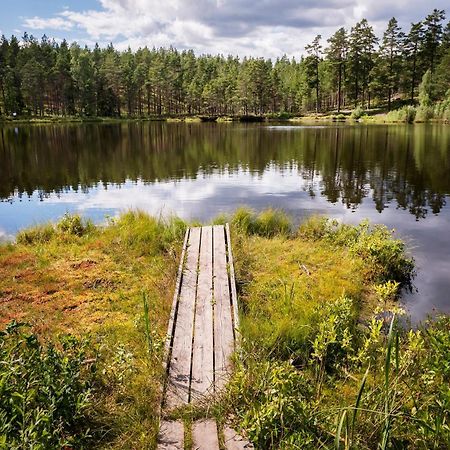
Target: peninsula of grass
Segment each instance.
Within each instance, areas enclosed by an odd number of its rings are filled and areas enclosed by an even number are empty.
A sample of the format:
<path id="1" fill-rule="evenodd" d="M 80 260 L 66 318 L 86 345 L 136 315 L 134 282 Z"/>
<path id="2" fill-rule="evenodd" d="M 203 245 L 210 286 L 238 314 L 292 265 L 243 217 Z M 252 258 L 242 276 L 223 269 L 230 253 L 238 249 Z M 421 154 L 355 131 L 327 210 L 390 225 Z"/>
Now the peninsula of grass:
<path id="1" fill-rule="evenodd" d="M 449 414 L 450 406 L 450 320 L 446 316 L 414 331 L 400 326 L 397 318 L 402 312 L 397 299 L 402 289 L 410 288 L 415 266 L 403 243 L 385 228 L 364 222 L 354 227 L 319 218 L 309 219 L 297 229 L 283 212 L 268 210 L 257 214 L 242 208 L 229 217 L 217 218 L 216 223 L 230 222 L 240 308 L 240 348 L 234 359 L 234 368 L 227 390 L 207 404 L 179 411 L 188 424 L 192 417 L 213 416 L 219 421 L 229 421 L 255 444 L 256 449 L 351 448 L 357 449 L 390 448 L 448 448 L 450 441 Z M 129 212 L 98 227 L 76 216 L 66 216 L 57 224 L 48 224 L 19 232 L 15 242 L 0 246 L 0 417 L 0 448 L 32 448 L 155 449 L 163 371 L 164 342 L 186 223 L 178 219 L 154 218 L 140 212 Z"/>

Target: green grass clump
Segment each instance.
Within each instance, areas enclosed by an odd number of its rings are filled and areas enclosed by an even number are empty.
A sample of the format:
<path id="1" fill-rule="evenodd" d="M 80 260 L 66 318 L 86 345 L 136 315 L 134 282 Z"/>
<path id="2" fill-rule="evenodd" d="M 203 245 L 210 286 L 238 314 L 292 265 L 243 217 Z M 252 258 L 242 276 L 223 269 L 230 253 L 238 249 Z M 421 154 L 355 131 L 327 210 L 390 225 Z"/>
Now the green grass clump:
<path id="1" fill-rule="evenodd" d="M 410 286 L 414 273 L 414 260 L 407 255 L 405 243 L 401 240 L 393 237 L 393 232 L 382 225 L 371 226 L 368 221 L 363 221 L 357 226 L 342 224 L 336 221 L 323 218 L 312 218 L 301 225 L 299 231 L 300 235 L 307 239 L 318 240 L 324 240 L 339 247 L 347 248 L 354 254 L 362 258 L 367 264 L 367 273 L 378 281 L 383 282 L 391 280 L 398 282 L 403 286 Z"/>
<path id="2" fill-rule="evenodd" d="M 434 117 L 434 111 L 432 106 L 431 106 L 422 105 L 417 108 L 417 112 L 415 118 L 415 122 L 426 122 L 428 121 Z"/>
<path id="3" fill-rule="evenodd" d="M 289 217 L 282 211 L 271 209 L 264 210 L 258 214 L 247 208 L 239 208 L 233 215 L 231 219 L 231 223 L 238 231 L 248 235 L 256 235 L 264 237 L 272 237 L 278 235 L 282 235 L 286 236 L 292 231 L 292 223 Z"/>
<path id="4" fill-rule="evenodd" d="M 169 252 L 174 242 L 182 241 L 187 226 L 185 222 L 178 218 L 172 217 L 167 219 L 152 217 L 140 211 L 130 211 L 123 214 L 118 218 L 112 220 L 112 226 L 107 228 L 106 232 L 113 237 L 114 241 L 132 249 L 141 255 L 156 255 L 162 252 Z"/>
<path id="5" fill-rule="evenodd" d="M 16 237 L 16 242 L 25 245 L 29 245 L 43 243 L 50 241 L 56 232 L 55 227 L 51 224 L 46 224 L 44 225 L 40 225 L 23 230 L 18 233 Z"/>
<path id="6" fill-rule="evenodd" d="M 26 245 L 41 244 L 47 243 L 55 237 L 61 237 L 65 238 L 70 236 L 81 237 L 89 233 L 94 232 L 96 228 L 91 221 L 85 220 L 78 215 L 66 214 L 55 224 L 49 223 L 22 230 L 17 234 L 16 239 L 17 243 Z"/>
<path id="7" fill-rule="evenodd" d="M 0 335 L 0 448 L 17 449 L 57 449 L 72 447 L 80 447 L 89 435 L 88 412 L 91 405 L 91 390 L 96 359 L 91 359 L 87 365 L 87 342 L 68 336 L 59 338 L 57 344 L 44 346 L 35 334 L 26 332 L 23 325 L 12 321 Z"/>

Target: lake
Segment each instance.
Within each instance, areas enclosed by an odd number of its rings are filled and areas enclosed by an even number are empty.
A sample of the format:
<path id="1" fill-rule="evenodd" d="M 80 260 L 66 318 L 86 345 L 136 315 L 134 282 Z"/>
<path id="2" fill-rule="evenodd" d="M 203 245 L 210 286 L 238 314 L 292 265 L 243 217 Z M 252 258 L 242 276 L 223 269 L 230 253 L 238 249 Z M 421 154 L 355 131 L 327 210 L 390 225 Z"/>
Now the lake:
<path id="1" fill-rule="evenodd" d="M 258 210 L 270 207 L 283 208 L 298 221 L 311 214 L 323 214 L 352 224 L 366 218 L 375 223 L 384 223 L 407 241 L 419 269 L 415 282 L 417 291 L 403 296 L 414 322 L 438 311 L 450 314 L 450 207 L 446 204 L 450 194 L 450 126 L 425 124 L 407 125 L 352 125 L 308 126 L 278 124 L 144 123 L 24 126 L 6 126 L 0 129 L 0 239 L 9 239 L 21 228 L 58 218 L 66 212 L 77 212 L 98 222 L 127 208 L 139 208 L 153 214 L 176 214 L 187 219 L 208 220 L 220 213 L 232 211 L 242 204 Z"/>

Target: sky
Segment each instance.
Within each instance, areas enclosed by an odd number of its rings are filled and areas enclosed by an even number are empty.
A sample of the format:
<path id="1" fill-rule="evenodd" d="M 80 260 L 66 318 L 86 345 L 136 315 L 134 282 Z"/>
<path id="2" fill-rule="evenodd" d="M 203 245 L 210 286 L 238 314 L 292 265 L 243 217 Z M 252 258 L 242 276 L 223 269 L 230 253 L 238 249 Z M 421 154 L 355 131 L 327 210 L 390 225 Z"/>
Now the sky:
<path id="1" fill-rule="evenodd" d="M 276 58 L 285 54 L 289 57 L 303 55 L 305 46 L 319 33 L 325 39 L 342 26 L 348 29 L 362 18 L 367 18 L 377 34 L 381 36 L 389 19 L 394 15 L 406 32 L 411 23 L 421 20 L 435 8 L 450 10 L 449 0 L 343 0 L 165 0 L 0 0 L 0 32 L 8 36 L 14 34 L 20 37 L 25 31 L 39 38 L 45 33 L 49 37 L 61 40 L 76 41 L 82 45 L 92 46 L 97 42 L 104 47 L 111 42 L 121 51 L 129 46 L 134 50 L 146 45 L 150 47 L 173 46 L 181 50 L 192 49 L 197 53 L 248 55 Z"/>

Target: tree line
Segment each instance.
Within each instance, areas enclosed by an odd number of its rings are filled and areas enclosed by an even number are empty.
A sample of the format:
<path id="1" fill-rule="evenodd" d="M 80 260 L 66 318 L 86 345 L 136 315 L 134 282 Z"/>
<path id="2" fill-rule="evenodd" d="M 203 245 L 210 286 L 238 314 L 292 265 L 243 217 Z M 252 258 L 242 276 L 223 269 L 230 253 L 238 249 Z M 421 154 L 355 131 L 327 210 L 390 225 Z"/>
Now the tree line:
<path id="1" fill-rule="evenodd" d="M 118 51 L 111 44 L 107 47 L 82 48 L 78 43 L 57 42 L 44 36 L 39 40 L 25 33 L 21 40 L 13 36 L 9 39 L 2 35 L 0 46 L 0 116 L 20 115 L 101 116 L 109 117 L 132 116 L 199 115 L 300 114 L 310 111 L 321 112 L 362 107 L 385 106 L 389 109 L 407 102 L 415 104 L 422 79 L 426 74 L 428 102 L 435 102 L 446 98 L 450 85 L 450 21 L 445 25 L 445 11 L 435 9 L 423 21 L 412 23 L 408 33 L 401 30 L 395 17 L 390 20 L 381 39 L 377 39 L 372 26 L 364 18 L 349 30 L 340 27 L 325 43 L 319 34 L 305 49 L 307 53 L 298 59 L 283 56 L 276 59 L 214 55 L 197 55 L 191 50 L 179 51 L 173 47 Z"/>

